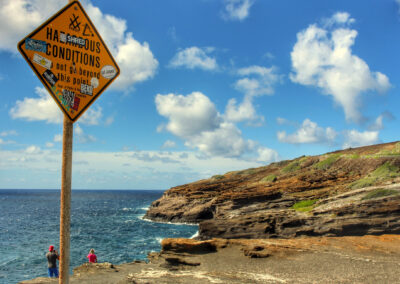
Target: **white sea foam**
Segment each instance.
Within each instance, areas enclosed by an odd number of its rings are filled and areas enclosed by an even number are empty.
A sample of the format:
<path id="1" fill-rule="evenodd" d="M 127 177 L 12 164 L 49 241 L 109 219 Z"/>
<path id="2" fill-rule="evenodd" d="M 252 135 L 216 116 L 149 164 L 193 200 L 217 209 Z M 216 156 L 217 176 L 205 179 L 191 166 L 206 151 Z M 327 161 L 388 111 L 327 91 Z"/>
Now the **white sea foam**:
<path id="1" fill-rule="evenodd" d="M 146 207 L 138 208 L 141 210 L 147 211 L 149 209 L 150 205 L 149 205 Z"/>
<path id="2" fill-rule="evenodd" d="M 194 238 L 199 236 L 199 231 L 197 231 L 194 235 L 190 237 L 190 239 L 194 239 Z"/>
<path id="3" fill-rule="evenodd" d="M 163 239 L 162 237 L 156 237 L 156 239 L 161 245 L 161 243 Z"/>

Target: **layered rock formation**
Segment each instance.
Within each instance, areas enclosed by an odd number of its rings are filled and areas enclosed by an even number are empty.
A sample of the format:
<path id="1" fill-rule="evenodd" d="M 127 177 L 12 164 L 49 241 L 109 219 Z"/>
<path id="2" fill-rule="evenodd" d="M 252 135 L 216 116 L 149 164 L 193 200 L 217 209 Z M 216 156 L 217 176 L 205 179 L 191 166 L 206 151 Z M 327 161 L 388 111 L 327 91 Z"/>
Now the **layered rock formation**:
<path id="1" fill-rule="evenodd" d="M 293 160 L 274 163 L 267 166 L 228 173 L 169 189 L 160 199 L 153 202 L 144 218 L 156 221 L 199 223 L 199 239 L 222 238 L 289 238 L 301 236 L 334 236 L 394 233 L 400 233 L 400 142 L 390 143 L 337 151 L 318 156 L 304 156 Z"/>

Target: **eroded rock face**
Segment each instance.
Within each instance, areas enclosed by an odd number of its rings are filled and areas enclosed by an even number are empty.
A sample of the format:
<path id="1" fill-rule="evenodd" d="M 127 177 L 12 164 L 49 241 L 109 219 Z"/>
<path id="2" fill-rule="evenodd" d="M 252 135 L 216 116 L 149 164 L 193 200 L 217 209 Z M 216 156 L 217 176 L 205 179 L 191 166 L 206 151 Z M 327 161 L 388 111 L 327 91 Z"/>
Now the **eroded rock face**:
<path id="1" fill-rule="evenodd" d="M 156 221 L 199 223 L 199 239 L 207 239 L 215 237 L 228 238 L 289 238 L 301 236 L 336 236 L 395 233 L 400 233 L 400 142 L 389 143 L 339 151 L 318 156 L 302 157 L 289 161 L 285 161 L 258 168 L 228 173 L 192 183 L 172 188 L 164 193 L 160 200 L 154 201 L 144 217 Z M 295 209 L 291 207 L 305 201 L 309 201 L 313 204 Z"/>

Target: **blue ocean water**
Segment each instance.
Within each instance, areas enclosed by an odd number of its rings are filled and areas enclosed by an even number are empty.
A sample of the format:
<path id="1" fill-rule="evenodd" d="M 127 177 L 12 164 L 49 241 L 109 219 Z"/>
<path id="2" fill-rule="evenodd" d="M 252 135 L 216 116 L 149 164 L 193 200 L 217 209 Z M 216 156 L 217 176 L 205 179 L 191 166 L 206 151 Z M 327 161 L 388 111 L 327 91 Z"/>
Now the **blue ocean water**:
<path id="1" fill-rule="evenodd" d="M 71 200 L 71 242 L 70 261 L 71 273 L 73 268 L 87 261 L 86 256 L 91 248 L 95 249 L 99 262 L 110 262 L 114 264 L 118 264 L 135 260 L 145 260 L 148 253 L 152 251 L 159 251 L 161 247 L 160 242 L 163 238 L 174 237 L 191 238 L 197 231 L 198 227 L 191 225 L 180 225 L 157 223 L 143 220 L 142 218 L 151 202 L 161 197 L 163 191 L 145 190 L 119 191 L 115 190 L 73 190 Z M 49 245 L 54 245 L 59 252 L 59 224 L 60 190 L 0 190 L 0 283 L 15 283 L 24 280 L 47 275 L 47 262 L 45 258 Z"/>

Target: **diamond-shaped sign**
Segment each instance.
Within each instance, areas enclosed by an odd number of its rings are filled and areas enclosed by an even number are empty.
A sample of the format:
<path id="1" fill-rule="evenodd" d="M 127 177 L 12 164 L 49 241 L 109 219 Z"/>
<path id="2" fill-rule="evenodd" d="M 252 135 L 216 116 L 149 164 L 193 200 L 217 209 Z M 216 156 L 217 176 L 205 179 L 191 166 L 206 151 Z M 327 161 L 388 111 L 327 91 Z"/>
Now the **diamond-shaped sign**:
<path id="1" fill-rule="evenodd" d="M 18 43 L 18 49 L 52 96 L 58 105 L 71 121 L 75 122 L 83 113 L 116 78 L 120 72 L 119 68 L 101 37 L 81 5 L 78 1 L 74 1 L 63 8 L 39 27 Z"/>

